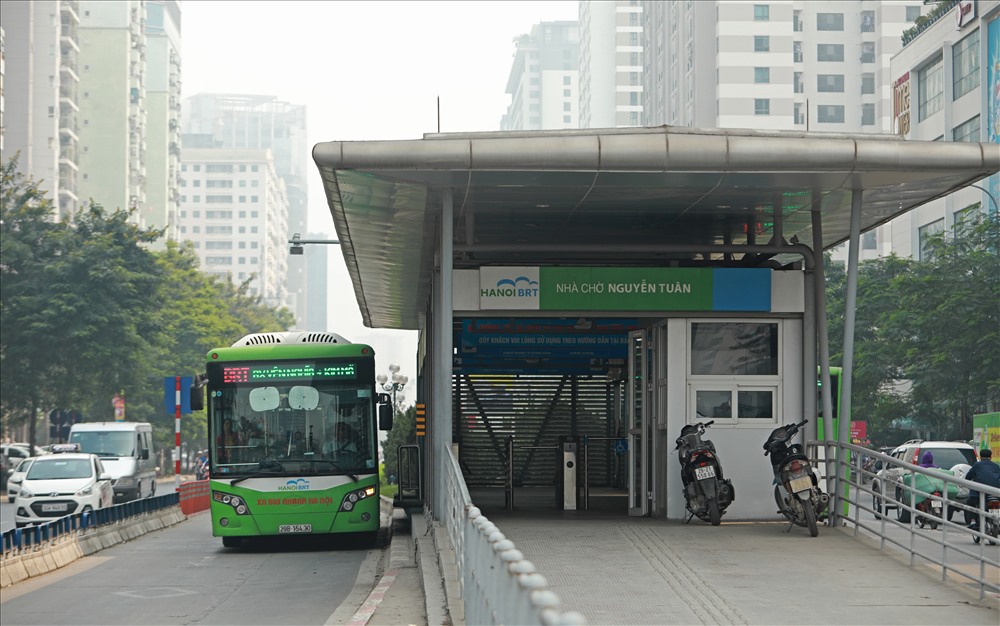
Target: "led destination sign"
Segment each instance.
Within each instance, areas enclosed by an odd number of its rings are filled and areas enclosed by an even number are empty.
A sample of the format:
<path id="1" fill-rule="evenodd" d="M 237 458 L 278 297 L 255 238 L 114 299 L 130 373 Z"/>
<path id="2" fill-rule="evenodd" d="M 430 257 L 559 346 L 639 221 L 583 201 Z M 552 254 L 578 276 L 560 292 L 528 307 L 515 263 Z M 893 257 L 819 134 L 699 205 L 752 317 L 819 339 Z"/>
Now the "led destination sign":
<path id="1" fill-rule="evenodd" d="M 357 378 L 356 363 L 347 363 L 332 365 L 319 365 L 312 363 L 283 363 L 279 364 L 236 366 L 223 366 L 222 371 L 223 384 L 232 384 L 258 382 L 302 380 L 318 380 L 353 379 Z"/>

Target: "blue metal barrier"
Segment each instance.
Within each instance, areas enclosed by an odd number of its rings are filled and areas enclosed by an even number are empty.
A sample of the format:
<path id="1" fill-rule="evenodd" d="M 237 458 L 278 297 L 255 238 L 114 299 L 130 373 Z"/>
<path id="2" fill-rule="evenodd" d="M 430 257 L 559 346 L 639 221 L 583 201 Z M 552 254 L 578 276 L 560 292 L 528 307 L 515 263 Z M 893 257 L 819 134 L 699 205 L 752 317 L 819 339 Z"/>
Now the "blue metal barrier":
<path id="1" fill-rule="evenodd" d="M 2 534 L 2 559 L 11 554 L 40 545 L 54 542 L 63 535 L 74 534 L 92 527 L 98 527 L 120 522 L 165 508 L 179 506 L 179 494 L 175 492 L 138 501 L 133 501 L 94 511 L 90 511 L 69 515 L 41 524 L 8 530 Z"/>

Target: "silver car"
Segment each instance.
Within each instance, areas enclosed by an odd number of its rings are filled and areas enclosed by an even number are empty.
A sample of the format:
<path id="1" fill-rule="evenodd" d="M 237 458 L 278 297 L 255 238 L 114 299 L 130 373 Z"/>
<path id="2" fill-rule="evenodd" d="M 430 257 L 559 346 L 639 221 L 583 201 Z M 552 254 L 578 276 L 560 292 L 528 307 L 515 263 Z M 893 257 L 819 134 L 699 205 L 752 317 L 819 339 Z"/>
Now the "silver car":
<path id="1" fill-rule="evenodd" d="M 35 457 L 30 457 L 21 460 L 11 472 L 7 482 L 8 498 L 8 503 L 13 503 L 21 486 L 23 480 Z"/>

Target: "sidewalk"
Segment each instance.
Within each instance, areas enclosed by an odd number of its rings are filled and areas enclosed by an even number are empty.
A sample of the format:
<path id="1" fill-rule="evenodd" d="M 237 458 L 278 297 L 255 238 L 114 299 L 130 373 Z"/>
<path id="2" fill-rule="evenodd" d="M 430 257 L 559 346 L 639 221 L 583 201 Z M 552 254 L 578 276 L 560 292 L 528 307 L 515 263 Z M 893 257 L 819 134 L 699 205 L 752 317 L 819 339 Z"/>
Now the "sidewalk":
<path id="1" fill-rule="evenodd" d="M 385 563 L 381 577 L 362 605 L 346 623 L 350 626 L 459 626 L 462 621 L 453 621 L 446 606 L 444 586 L 446 584 L 434 538 L 422 514 L 413 514 L 409 521 L 402 510 L 397 509 L 392 511 L 391 542 L 388 552 L 388 563 Z M 452 582 L 457 582 L 452 571 L 449 575 Z"/>

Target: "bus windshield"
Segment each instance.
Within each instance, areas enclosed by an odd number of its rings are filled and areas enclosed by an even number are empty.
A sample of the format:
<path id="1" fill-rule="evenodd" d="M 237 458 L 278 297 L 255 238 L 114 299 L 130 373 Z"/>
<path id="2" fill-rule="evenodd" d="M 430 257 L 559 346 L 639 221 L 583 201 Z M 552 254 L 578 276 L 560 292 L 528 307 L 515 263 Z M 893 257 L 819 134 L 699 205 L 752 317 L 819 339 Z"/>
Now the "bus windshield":
<path id="1" fill-rule="evenodd" d="M 376 467 L 376 435 L 374 431 L 374 400 L 371 384 L 358 381 L 353 364 L 341 360 L 316 360 L 307 364 L 283 362 L 223 363 L 209 364 L 209 377 L 217 381 L 210 394 L 208 412 L 214 441 L 211 447 L 211 470 L 213 477 L 247 477 L 255 475 L 322 475 L 371 473 Z"/>

